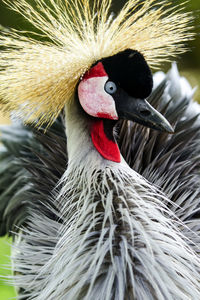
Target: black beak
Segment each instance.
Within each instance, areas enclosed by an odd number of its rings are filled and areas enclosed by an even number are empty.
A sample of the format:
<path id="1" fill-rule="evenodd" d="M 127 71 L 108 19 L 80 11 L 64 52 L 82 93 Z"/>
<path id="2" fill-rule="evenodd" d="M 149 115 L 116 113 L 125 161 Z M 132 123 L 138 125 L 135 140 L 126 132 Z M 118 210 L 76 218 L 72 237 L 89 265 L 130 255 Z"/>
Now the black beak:
<path id="1" fill-rule="evenodd" d="M 125 97 L 121 102 L 117 101 L 116 106 L 118 114 L 120 118 L 134 121 L 140 124 L 156 130 L 162 131 L 170 133 L 173 133 L 174 131 L 170 124 L 166 119 L 164 116 L 163 116 L 149 104 L 146 100 L 142 99 L 133 98 L 129 96 Z"/>

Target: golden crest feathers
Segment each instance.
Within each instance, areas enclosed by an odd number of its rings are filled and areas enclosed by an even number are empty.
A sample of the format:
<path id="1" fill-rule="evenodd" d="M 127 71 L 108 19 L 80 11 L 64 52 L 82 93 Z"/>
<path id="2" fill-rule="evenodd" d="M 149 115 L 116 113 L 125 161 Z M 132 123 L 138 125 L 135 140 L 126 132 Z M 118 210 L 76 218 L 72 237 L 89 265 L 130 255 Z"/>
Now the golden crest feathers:
<path id="1" fill-rule="evenodd" d="M 69 99 L 70 100 L 81 77 L 94 63 L 102 58 L 114 55 L 128 48 L 141 52 L 151 67 L 156 67 L 163 61 L 184 51 L 184 42 L 192 37 L 190 21 L 192 15 L 182 12 L 182 8 L 171 9 L 166 1 L 158 2 L 154 0 L 149 0 L 142 2 L 138 0 L 129 0 L 116 17 L 110 13 L 112 0 L 67 0 L 50 0 L 49 5 L 43 0 L 35 0 L 35 8 L 29 4 L 27 0 L 3 1 L 14 10 L 21 14 L 36 28 L 41 32 L 41 37 L 48 38 L 48 42 L 42 42 L 29 38 L 14 30 L 2 32 L 0 39 L 0 44 L 4 50 L 0 52 L 0 101 L 0 106 L 3 111 L 8 112 L 14 111 L 26 123 L 34 123 L 37 127 L 46 122 L 49 126 L 53 122 Z"/>

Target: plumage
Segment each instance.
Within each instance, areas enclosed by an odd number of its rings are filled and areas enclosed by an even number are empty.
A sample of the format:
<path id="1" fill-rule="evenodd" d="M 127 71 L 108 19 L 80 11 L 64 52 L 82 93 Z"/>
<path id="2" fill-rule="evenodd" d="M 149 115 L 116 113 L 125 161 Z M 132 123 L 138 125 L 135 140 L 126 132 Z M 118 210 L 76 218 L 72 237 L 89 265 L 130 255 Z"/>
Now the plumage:
<path id="1" fill-rule="evenodd" d="M 158 199 L 158 203 L 141 203 L 142 209 L 140 213 L 143 218 L 138 224 L 139 228 L 133 227 L 134 250 L 139 252 L 137 233 L 141 226 L 146 226 L 145 222 L 149 213 L 149 221 L 156 217 L 149 205 L 156 206 L 158 215 L 160 210 L 164 213 L 160 221 L 153 226 L 155 233 L 154 242 L 160 251 L 156 234 L 161 234 L 163 218 L 166 226 L 165 230 L 171 229 L 167 240 L 166 232 L 160 236 L 161 241 L 166 241 L 170 246 L 167 253 L 167 258 L 163 257 L 167 268 L 177 260 L 179 261 L 180 257 L 173 262 L 170 258 L 174 252 L 173 246 L 184 253 L 187 263 L 191 264 L 192 259 L 198 266 L 199 240 L 199 198 L 200 194 L 199 183 L 199 108 L 191 99 L 193 92 L 190 88 L 183 94 L 181 81 L 175 65 L 167 75 L 157 73 L 154 78 L 161 77 L 162 81 L 156 87 L 149 100 L 155 107 L 160 106 L 160 111 L 169 116 L 169 121 L 176 124 L 176 133 L 171 135 L 150 130 L 129 121 L 124 121 L 119 124 L 117 130 L 119 134 L 118 141 L 122 153 L 130 167 L 160 189 L 169 197 L 170 201 L 161 195 L 162 202 Z M 14 280 L 24 289 L 28 288 L 27 294 L 32 293 L 31 298 L 46 299 L 83 299 L 84 296 L 68 294 L 63 286 L 69 278 L 63 282 L 59 276 L 71 274 L 76 278 L 76 273 L 65 270 L 61 261 L 65 251 L 67 259 L 72 259 L 69 253 L 68 244 L 66 231 L 68 226 L 64 225 L 67 221 L 63 216 L 66 212 L 68 201 L 63 209 L 63 201 L 52 201 L 50 197 L 53 190 L 56 195 L 63 191 L 65 168 L 67 162 L 65 128 L 61 117 L 46 134 L 34 130 L 30 127 L 24 127 L 20 124 L 2 128 L 2 140 L 6 148 L 2 154 L 10 160 L 23 172 L 16 190 L 12 189 L 13 199 L 8 202 L 7 197 L 1 194 L 1 203 L 11 204 L 12 210 L 7 207 L 1 215 L 3 219 L 3 224 L 8 226 L 2 233 L 16 230 L 15 225 L 26 228 L 21 236 L 25 239 L 20 246 L 21 255 L 17 258 L 15 270 L 25 274 Z M 164 286 L 155 288 L 153 295 L 150 290 L 141 288 L 142 282 L 150 276 L 149 280 L 156 285 L 155 278 L 151 278 L 155 272 L 150 264 L 151 276 L 148 273 L 148 265 L 140 276 L 134 275 L 136 290 L 136 299 L 157 298 L 188 299 L 187 292 L 194 300 L 199 294 L 199 283 L 194 283 L 189 287 L 185 282 L 186 291 L 173 284 L 173 286 L 169 275 L 162 284 L 171 286 L 171 290 L 164 291 Z M 46 284 L 43 280 L 48 277 L 46 273 L 55 263 L 58 274 L 51 272 L 54 283 L 57 287 L 58 294 L 48 286 L 44 289 Z M 87 299 L 93 299 L 92 291 L 98 299 L 102 299 L 103 282 L 99 282 L 98 290 L 93 289 Z M 89 225 L 99 221 L 99 213 L 91 220 L 83 214 L 85 218 L 81 225 L 92 230 Z M 191 284 L 194 274 L 198 281 L 200 271 L 193 266 L 189 272 L 187 280 Z M 147 253 L 140 253 L 143 261 L 148 253 L 150 259 L 155 259 L 152 251 L 155 251 L 155 244 L 149 244 Z M 9 178 L 8 186 L 10 184 L 13 172 L 12 167 L 8 166 L 1 179 Z M 76 249 L 76 243 L 71 252 L 79 258 L 83 259 L 79 251 L 83 251 L 83 245 Z M 119 274 L 121 283 L 120 292 L 127 287 L 128 282 L 123 282 L 123 274 Z M 109 229 L 113 228 L 113 235 L 119 223 L 123 223 L 120 216 Z M 124 270 L 124 262 L 114 260 L 113 265 Z M 84 279 L 87 271 L 78 269 L 80 278 L 83 273 L 82 284 L 86 285 Z M 112 210 L 108 202 L 106 207 L 107 218 L 111 217 Z M 88 174 L 83 179 L 91 184 L 94 177 Z M 89 212 L 98 204 L 90 203 L 90 209 L 84 207 L 84 211 Z M 85 259 L 94 258 L 89 250 Z M 142 242 L 151 243 L 147 235 Z M 191 247 L 190 251 L 185 250 L 187 243 Z M 172 244 L 171 237 L 179 239 Z M 111 269 L 107 275 L 112 281 Z M 120 295 L 116 292 L 117 299 L 124 299 Z M 80 203 L 79 212 L 81 216 L 83 212 Z M 19 224 L 19 213 L 23 214 Z M 121 248 L 114 251 L 128 251 Z M 16 179 L 13 175 L 12 187 Z M 102 232 L 106 236 L 106 226 Z M 75 242 L 80 243 L 78 235 Z M 27 192 L 21 193 L 20 187 Z M 112 173 L 108 169 L 109 179 Z M 177 242 L 181 243 L 181 247 L 177 247 Z M 107 251 L 103 248 L 102 256 Z M 73 212 L 72 219 L 77 217 Z M 58 268 L 56 262 L 60 265 L 62 269 Z M 80 178 L 75 172 L 74 177 Z M 21 148 L 17 151 L 15 145 Z M 1 166 L 6 164 L 1 160 Z M 157 204 L 162 205 L 158 210 Z M 171 107 L 175 108 L 171 114 Z M 72 213 L 75 209 L 72 204 Z M 30 276 L 26 275 L 28 269 Z M 73 184 L 73 179 L 68 184 Z M 121 240 L 126 241 L 126 236 Z M 196 254 L 189 252 L 194 250 Z M 57 185 L 61 178 L 61 183 Z M 145 205 L 147 209 L 144 213 Z M 61 254 L 56 249 L 60 249 Z M 114 257 L 118 257 L 115 252 Z M 139 294 L 142 290 L 144 294 Z M 85 205 L 89 205 L 88 201 Z"/>
<path id="2" fill-rule="evenodd" d="M 13 125 L 2 127 L 0 159 L 0 235 L 11 234 L 14 240 L 12 256 L 15 286 L 19 288 L 19 299 L 57 300 L 97 300 L 196 299 L 200 299 L 199 216 L 199 199 L 200 195 L 199 178 L 200 134 L 199 105 L 192 100 L 194 92 L 185 79 L 180 77 L 175 63 L 167 75 L 159 71 L 153 77 L 148 65 L 155 66 L 168 56 L 183 51 L 183 42 L 193 36 L 185 27 L 191 19 L 189 15 L 179 11 L 175 13 L 169 8 L 166 1 L 160 6 L 153 0 L 146 1 L 140 5 L 140 1 L 129 1 L 115 18 L 110 15 L 111 0 L 97 1 L 91 6 L 89 0 L 66 1 L 50 0 L 50 7 L 42 0 L 36 0 L 37 10 L 33 9 L 25 0 L 12 2 L 6 1 L 11 7 L 20 12 L 37 28 L 41 29 L 43 37 L 50 40 L 43 42 L 35 41 L 11 31 L 0 38 L 3 46 L 9 48 L 0 54 L 0 96 L 3 100 L 2 108 L 14 115 Z M 16 121 L 16 117 L 20 117 L 23 121 Z"/>

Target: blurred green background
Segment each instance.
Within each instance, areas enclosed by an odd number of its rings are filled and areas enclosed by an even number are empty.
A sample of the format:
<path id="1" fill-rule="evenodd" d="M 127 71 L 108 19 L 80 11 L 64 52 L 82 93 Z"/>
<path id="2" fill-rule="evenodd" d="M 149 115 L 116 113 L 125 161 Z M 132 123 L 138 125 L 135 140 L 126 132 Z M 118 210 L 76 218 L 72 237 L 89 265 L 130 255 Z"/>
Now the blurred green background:
<path id="1" fill-rule="evenodd" d="M 195 28 L 196 36 L 195 40 L 188 42 L 189 51 L 183 55 L 177 58 L 178 67 L 182 74 L 187 77 L 192 86 L 198 86 L 200 82 L 200 29 L 200 0 L 189 0 L 185 5 L 185 11 L 192 11 L 194 16 L 194 24 Z M 15 13 L 6 7 L 2 0 L 0 0 L 0 25 L 7 27 L 13 27 L 19 29 L 24 29 L 28 30 L 33 28 L 23 19 L 23 17 Z M 0 238 L 0 275 L 10 274 L 10 271 L 5 269 L 3 265 L 10 263 L 8 257 L 10 254 L 10 248 L 8 243 L 12 242 L 8 238 Z M 6 300 L 15 297 L 15 293 L 13 288 L 6 285 L 0 277 L 0 300 Z M 125 0 L 113 0 L 113 9 L 115 12 L 119 10 L 122 5 L 127 1 Z M 161 70 L 167 71 L 170 67 L 169 63 L 161 66 Z M 9 120 L 0 115 L 0 123 L 10 122 Z M 177 5 L 181 4 L 186 1 L 178 0 L 173 1 L 173 5 Z M 200 101 L 200 88 L 196 93 L 195 98 Z M 31 3 L 34 3 L 34 0 L 26 0 Z"/>

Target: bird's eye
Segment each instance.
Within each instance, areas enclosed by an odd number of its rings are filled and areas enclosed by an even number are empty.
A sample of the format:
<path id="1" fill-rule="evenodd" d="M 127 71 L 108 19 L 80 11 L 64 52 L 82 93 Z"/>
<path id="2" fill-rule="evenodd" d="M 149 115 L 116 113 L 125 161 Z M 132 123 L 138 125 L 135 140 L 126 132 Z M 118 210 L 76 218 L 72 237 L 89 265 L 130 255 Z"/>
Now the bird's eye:
<path id="1" fill-rule="evenodd" d="M 107 81 L 105 84 L 105 88 L 104 86 L 106 92 L 109 94 L 113 94 L 117 91 L 117 87 L 115 83 L 111 81 Z"/>

